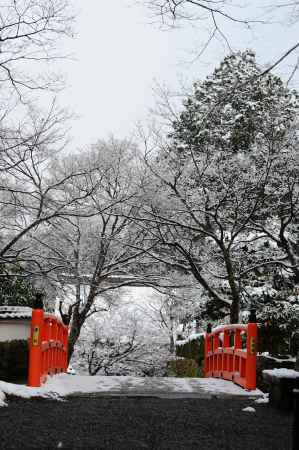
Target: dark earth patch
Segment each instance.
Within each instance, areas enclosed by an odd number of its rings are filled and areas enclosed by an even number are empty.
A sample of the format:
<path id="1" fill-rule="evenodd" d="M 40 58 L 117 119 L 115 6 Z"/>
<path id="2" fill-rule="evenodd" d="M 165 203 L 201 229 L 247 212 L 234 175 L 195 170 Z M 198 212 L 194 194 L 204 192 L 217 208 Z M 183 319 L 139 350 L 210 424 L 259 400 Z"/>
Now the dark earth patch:
<path id="1" fill-rule="evenodd" d="M 188 399 L 126 398 L 74 398 L 63 401 L 36 399 L 27 400 L 10 397 L 8 407 L 0 408 L 0 449 L 38 448 L 43 449 L 64 448 L 62 449 L 100 449 L 131 450 L 139 449 L 204 450 L 291 450 L 292 415 L 277 411 L 264 404 L 257 404 L 248 399 Z M 243 412 L 242 408 L 250 405 L 257 409 L 255 413 Z"/>

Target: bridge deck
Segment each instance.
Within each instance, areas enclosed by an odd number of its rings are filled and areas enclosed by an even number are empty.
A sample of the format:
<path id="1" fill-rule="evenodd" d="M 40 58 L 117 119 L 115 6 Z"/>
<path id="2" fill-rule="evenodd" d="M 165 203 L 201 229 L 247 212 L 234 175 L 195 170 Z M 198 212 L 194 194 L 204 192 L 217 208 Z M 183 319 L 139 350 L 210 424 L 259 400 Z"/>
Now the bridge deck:
<path id="1" fill-rule="evenodd" d="M 14 385 L 6 383 L 0 381 L 0 388 L 6 395 L 15 395 L 23 397 L 42 396 L 40 397 L 75 396 L 79 397 L 86 396 L 94 397 L 101 396 L 113 397 L 117 396 L 136 397 L 141 396 L 164 398 L 202 398 L 223 397 L 260 397 L 264 395 L 260 390 L 248 391 L 236 385 L 230 381 L 214 378 L 162 378 L 119 376 L 92 376 L 60 374 L 53 377 L 49 377 L 45 384 L 39 388 L 30 388 L 26 386 Z"/>

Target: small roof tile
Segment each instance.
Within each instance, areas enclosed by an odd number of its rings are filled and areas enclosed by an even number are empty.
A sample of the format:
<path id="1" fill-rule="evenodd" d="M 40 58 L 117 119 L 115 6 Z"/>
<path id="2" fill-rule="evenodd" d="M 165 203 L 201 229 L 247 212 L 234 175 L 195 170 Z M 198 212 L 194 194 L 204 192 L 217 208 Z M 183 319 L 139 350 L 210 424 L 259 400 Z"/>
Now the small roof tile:
<path id="1" fill-rule="evenodd" d="M 15 319 L 31 319 L 32 313 L 32 308 L 28 307 L 14 306 L 0 306 L 0 321 L 2 320 Z"/>

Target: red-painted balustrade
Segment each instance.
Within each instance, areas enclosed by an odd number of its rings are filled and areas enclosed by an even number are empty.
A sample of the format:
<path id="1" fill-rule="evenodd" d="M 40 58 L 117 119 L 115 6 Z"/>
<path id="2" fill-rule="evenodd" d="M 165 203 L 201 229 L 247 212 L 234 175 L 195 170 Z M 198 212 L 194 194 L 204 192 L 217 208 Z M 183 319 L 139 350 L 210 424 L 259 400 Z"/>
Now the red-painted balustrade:
<path id="1" fill-rule="evenodd" d="M 204 369 L 205 377 L 215 377 L 230 380 L 248 390 L 252 390 L 256 389 L 256 360 L 257 338 L 257 323 L 250 323 L 246 325 L 241 324 L 218 327 L 210 333 L 207 333 L 205 339 L 205 362 Z"/>
<path id="2" fill-rule="evenodd" d="M 52 375 L 58 373 L 67 371 L 68 363 L 68 327 L 63 324 L 58 318 L 52 315 L 45 314 L 42 309 L 32 310 L 31 335 L 29 345 L 29 359 L 28 386 L 34 387 L 38 387 L 44 382 L 48 375 Z"/>

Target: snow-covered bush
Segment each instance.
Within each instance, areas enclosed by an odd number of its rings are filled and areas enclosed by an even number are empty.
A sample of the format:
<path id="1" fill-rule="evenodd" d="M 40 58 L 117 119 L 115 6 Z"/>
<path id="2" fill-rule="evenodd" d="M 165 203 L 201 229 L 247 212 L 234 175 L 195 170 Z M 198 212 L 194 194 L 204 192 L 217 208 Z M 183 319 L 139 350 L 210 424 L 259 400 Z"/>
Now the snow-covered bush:
<path id="1" fill-rule="evenodd" d="M 204 334 L 198 334 L 193 336 L 192 335 L 187 339 L 183 341 L 177 341 L 176 346 L 176 355 L 182 357 L 194 360 L 200 366 L 202 365 L 204 358 Z"/>
<path id="2" fill-rule="evenodd" d="M 243 304 L 245 308 L 254 307 L 256 311 L 256 317 L 260 327 L 259 338 L 259 351 L 264 352 L 266 351 L 273 355 L 282 354 L 290 354 L 291 338 L 294 331 L 299 330 L 299 297 L 297 288 L 292 279 L 292 275 L 288 272 L 271 268 L 273 269 L 264 270 L 260 269 L 258 274 L 255 278 L 247 279 L 248 284 L 245 287 L 246 296 L 243 297 Z"/>
<path id="3" fill-rule="evenodd" d="M 285 354 L 291 354 L 291 341 L 293 332 L 299 329 L 299 307 L 298 303 L 294 304 L 282 300 L 278 300 L 264 305 L 258 312 L 257 317 L 258 322 L 261 324 L 259 336 L 260 341 L 259 348 L 260 351 L 268 351 L 270 355 Z"/>

